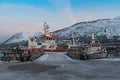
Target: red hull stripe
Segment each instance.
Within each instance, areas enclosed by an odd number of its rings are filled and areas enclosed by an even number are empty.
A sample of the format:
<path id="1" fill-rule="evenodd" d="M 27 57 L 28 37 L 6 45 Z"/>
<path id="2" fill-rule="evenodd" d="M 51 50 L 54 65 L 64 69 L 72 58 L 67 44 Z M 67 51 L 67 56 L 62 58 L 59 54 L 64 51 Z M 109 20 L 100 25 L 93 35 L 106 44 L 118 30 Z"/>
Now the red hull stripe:
<path id="1" fill-rule="evenodd" d="M 68 50 L 57 50 L 45 49 L 44 52 L 66 52 Z"/>

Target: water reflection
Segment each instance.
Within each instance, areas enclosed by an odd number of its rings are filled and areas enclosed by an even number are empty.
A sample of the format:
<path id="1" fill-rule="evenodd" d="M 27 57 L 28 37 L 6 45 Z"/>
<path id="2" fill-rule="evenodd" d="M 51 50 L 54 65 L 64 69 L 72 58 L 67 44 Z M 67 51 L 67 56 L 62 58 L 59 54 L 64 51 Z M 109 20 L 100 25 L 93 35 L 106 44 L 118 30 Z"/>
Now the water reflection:
<path id="1" fill-rule="evenodd" d="M 2 53 L 2 50 L 0 50 L 0 58 L 3 54 Z"/>

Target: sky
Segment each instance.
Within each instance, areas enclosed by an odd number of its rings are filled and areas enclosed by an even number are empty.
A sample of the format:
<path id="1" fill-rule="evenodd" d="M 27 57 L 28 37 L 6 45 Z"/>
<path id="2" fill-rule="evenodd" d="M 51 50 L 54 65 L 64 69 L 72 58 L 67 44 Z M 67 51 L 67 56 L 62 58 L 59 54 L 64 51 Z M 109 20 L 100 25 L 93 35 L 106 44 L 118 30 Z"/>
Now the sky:
<path id="1" fill-rule="evenodd" d="M 113 18 L 119 16 L 120 16 L 120 0 L 0 0 L 0 42 L 2 42 L 8 38 L 9 37 L 16 33 L 23 32 L 42 32 L 43 30 L 43 26 L 44 22 L 46 22 L 48 23 L 50 27 L 50 31 L 54 31 L 60 29 L 73 25 L 75 23 L 84 21 L 100 19 L 107 18 Z"/>

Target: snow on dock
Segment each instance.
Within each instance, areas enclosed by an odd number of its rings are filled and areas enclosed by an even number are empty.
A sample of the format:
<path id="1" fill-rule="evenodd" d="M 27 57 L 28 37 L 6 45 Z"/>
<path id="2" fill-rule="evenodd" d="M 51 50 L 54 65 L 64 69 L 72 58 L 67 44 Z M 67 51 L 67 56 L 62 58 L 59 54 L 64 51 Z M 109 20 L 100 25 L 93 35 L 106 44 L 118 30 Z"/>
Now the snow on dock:
<path id="1" fill-rule="evenodd" d="M 107 59 L 95 59 L 98 60 L 109 61 L 120 61 L 120 58 L 117 58 L 109 59 L 105 58 Z"/>
<path id="2" fill-rule="evenodd" d="M 70 61 L 74 60 L 72 59 L 66 55 L 64 54 L 52 53 L 48 53 L 50 54 L 45 54 L 34 61 L 38 62 L 43 61 L 49 61 L 47 62 L 51 61 L 53 62 L 56 61 L 68 61 L 72 60 Z"/>

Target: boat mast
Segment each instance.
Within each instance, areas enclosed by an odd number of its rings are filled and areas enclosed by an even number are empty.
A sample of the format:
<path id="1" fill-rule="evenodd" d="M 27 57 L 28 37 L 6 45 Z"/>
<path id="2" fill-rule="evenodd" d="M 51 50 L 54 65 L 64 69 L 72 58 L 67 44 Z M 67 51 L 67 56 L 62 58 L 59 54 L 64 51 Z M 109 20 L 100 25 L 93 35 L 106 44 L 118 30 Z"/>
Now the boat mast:
<path id="1" fill-rule="evenodd" d="M 72 32 L 72 37 L 73 45 L 77 45 L 75 43 L 75 32 Z"/>
<path id="2" fill-rule="evenodd" d="M 43 31 L 44 29 L 44 34 L 48 34 L 49 32 L 49 25 L 46 23 L 44 23 L 43 27 L 44 27 Z"/>
<path id="3" fill-rule="evenodd" d="M 92 35 L 91 43 L 95 43 L 95 38 L 96 40 L 95 35 L 93 32 Z"/>

